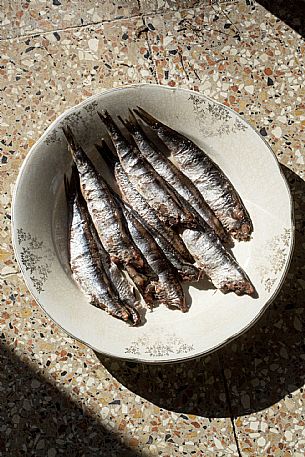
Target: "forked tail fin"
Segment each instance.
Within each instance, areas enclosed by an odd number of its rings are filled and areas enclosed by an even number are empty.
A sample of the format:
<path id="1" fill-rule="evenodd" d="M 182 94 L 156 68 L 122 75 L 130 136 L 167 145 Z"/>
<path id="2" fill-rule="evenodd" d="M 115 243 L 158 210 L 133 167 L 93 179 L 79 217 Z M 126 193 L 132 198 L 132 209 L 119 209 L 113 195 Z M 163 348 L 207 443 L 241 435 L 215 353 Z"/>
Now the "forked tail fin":
<path id="1" fill-rule="evenodd" d="M 161 123 L 155 118 L 150 114 L 142 108 L 138 106 L 137 108 L 133 110 L 145 123 L 154 129 L 155 129 L 160 126 Z"/>
<path id="2" fill-rule="evenodd" d="M 106 163 L 112 174 L 114 174 L 114 172 L 115 166 L 119 159 L 118 158 L 115 152 L 112 151 L 105 141 L 106 140 L 102 140 L 102 144 L 101 145 L 97 144 L 95 144 L 95 146 L 97 150 L 103 159 Z"/>
<path id="3" fill-rule="evenodd" d="M 78 147 L 73 133 L 69 125 L 65 126 L 67 127 L 62 127 L 63 132 L 70 147 L 72 151 L 75 151 Z"/>

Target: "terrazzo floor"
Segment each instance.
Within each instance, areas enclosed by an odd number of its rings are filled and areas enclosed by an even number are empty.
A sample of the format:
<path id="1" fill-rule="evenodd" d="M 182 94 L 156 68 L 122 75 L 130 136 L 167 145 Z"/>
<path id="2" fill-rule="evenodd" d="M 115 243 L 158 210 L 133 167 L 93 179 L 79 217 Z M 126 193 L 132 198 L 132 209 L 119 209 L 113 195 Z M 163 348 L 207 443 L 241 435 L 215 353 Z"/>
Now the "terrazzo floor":
<path id="1" fill-rule="evenodd" d="M 294 8 L 287 2 L 168 0 L 94 1 L 96 0 L 0 1 L 0 78 L 1 100 L 0 127 L 1 218 L 0 277 L 1 290 L 0 327 L 1 350 L 0 389 L 0 456 L 164 456 L 286 456 L 303 457 L 305 453 L 305 412 L 304 408 L 305 356 L 304 332 L 305 322 L 305 152 L 305 81 L 304 2 L 295 2 Z M 254 126 L 272 147 L 282 165 L 294 198 L 296 230 L 295 251 L 287 278 L 278 297 L 252 329 L 224 348 L 206 357 L 184 363 L 162 366 L 149 366 L 114 360 L 101 356 L 69 337 L 43 313 L 27 291 L 13 256 L 10 229 L 11 196 L 19 168 L 30 148 L 49 124 L 65 109 L 106 88 L 137 82 L 149 82 L 194 89 L 232 107 Z"/>

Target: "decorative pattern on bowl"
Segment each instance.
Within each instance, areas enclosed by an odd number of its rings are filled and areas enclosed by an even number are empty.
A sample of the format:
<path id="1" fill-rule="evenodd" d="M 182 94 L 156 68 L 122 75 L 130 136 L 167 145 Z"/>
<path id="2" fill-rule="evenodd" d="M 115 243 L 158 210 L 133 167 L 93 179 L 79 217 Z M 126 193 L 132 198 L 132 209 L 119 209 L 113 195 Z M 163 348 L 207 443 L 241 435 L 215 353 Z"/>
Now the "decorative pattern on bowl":
<path id="1" fill-rule="evenodd" d="M 261 281 L 266 291 L 270 292 L 277 279 L 278 276 L 285 266 L 287 262 L 289 253 L 287 249 L 289 247 L 292 235 L 291 229 L 285 227 L 281 234 L 275 236 L 270 240 L 266 243 L 264 251 L 265 253 L 264 257 L 264 261 L 260 267 L 259 270 L 261 278 Z"/>
<path id="2" fill-rule="evenodd" d="M 194 351 L 194 346 L 184 342 L 183 338 L 177 337 L 174 333 L 164 336 L 160 336 L 159 339 L 149 334 L 145 334 L 140 337 L 131 343 L 130 346 L 125 349 L 125 354 L 131 354 L 136 356 L 140 356 L 145 353 L 151 357 L 167 357 L 174 354 L 187 354 Z"/>
<path id="3" fill-rule="evenodd" d="M 28 232 L 26 232 L 21 228 L 17 228 L 17 238 L 20 249 L 20 262 L 22 266 L 22 271 L 27 272 L 32 283 L 38 294 L 44 291 L 44 285 L 52 269 L 52 263 L 54 259 L 54 256 L 51 250 L 45 247 L 43 241 L 39 241 L 37 237 Z"/>

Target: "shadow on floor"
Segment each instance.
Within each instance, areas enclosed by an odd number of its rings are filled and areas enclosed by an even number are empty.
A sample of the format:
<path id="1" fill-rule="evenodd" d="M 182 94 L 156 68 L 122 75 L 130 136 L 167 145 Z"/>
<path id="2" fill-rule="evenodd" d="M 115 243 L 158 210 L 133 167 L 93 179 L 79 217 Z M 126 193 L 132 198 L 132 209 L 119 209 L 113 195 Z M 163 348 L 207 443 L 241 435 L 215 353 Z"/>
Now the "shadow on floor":
<path id="1" fill-rule="evenodd" d="M 82 409 L 75 404 L 56 388 L 34 372 L 30 367 L 21 361 L 5 347 L 1 344 L 0 352 L 0 455 L 7 457 L 31 456 L 40 457 L 54 457 L 60 455 L 67 457 L 105 456 L 110 457 L 118 457 L 122 456 L 135 457 L 139 454 L 128 449 L 120 442 L 118 437 L 108 431 L 97 421 L 83 413 Z"/>
<path id="2" fill-rule="evenodd" d="M 179 364 L 153 365 L 138 364 L 110 359 L 97 354 L 98 358 L 115 378 L 130 390 L 162 408 L 177 412 L 194 414 L 211 418 L 218 417 L 238 416 L 261 410 L 270 406 L 304 385 L 305 375 L 305 343 L 302 329 L 305 328 L 305 182 L 287 168 L 282 167 L 287 179 L 293 196 L 295 207 L 296 231 L 295 249 L 288 275 L 279 295 L 256 324 L 246 333 L 224 348 L 208 356 Z"/>
<path id="3" fill-rule="evenodd" d="M 285 23 L 303 37 L 305 37 L 305 4 L 304 0 L 289 0 L 291 1 L 283 0 L 257 0 L 257 2 L 265 8 L 272 14 Z"/>

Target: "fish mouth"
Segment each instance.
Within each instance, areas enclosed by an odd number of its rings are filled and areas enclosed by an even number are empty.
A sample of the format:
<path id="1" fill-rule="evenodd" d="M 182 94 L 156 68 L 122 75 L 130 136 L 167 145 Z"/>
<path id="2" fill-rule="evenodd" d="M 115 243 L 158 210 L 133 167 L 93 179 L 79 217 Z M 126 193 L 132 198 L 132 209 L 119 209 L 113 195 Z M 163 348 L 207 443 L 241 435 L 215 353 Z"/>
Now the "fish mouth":
<path id="1" fill-rule="evenodd" d="M 136 308 L 131 306 L 126 303 L 124 303 L 124 305 L 127 310 L 129 314 L 129 319 L 132 325 L 132 326 L 136 326 L 140 324 L 141 323 L 141 319 L 138 311 Z"/>
<path id="2" fill-rule="evenodd" d="M 198 271 L 191 272 L 186 268 L 178 271 L 180 277 L 183 281 L 190 282 L 197 282 L 201 280 L 205 275 L 204 271 L 198 269 Z"/>
<path id="3" fill-rule="evenodd" d="M 130 320 L 130 314 L 128 310 L 126 309 L 122 309 L 114 311 L 105 309 L 107 310 L 105 311 L 112 316 L 118 319 L 122 320 L 126 322 L 126 321 Z"/>
<path id="4" fill-rule="evenodd" d="M 189 307 L 186 303 L 185 298 L 184 296 L 180 297 L 182 298 L 176 297 L 177 298 L 169 297 L 170 291 L 169 293 L 165 290 L 162 287 L 162 285 L 157 283 L 155 286 L 155 300 L 157 305 L 163 304 L 164 305 L 170 309 L 177 309 L 183 312 L 183 313 L 188 311 Z"/>

